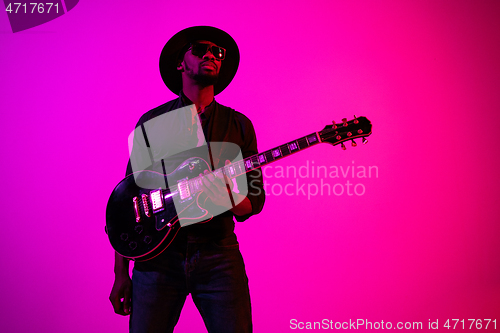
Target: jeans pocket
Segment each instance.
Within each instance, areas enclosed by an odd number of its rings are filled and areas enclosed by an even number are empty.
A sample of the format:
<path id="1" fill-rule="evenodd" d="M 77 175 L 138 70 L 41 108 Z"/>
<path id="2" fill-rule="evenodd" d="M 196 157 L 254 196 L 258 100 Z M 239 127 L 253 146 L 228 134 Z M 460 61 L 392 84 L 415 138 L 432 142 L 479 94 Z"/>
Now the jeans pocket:
<path id="1" fill-rule="evenodd" d="M 225 238 L 214 240 L 211 242 L 214 248 L 224 250 L 230 250 L 239 249 L 239 244 L 237 240 L 235 235 L 232 235 Z"/>

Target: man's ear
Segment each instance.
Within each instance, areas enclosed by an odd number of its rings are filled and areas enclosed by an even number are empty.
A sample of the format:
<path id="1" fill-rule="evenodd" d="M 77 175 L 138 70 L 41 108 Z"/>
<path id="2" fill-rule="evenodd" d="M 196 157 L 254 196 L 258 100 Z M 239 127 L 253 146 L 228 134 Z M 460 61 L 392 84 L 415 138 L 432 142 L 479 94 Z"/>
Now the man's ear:
<path id="1" fill-rule="evenodd" d="M 183 61 L 178 61 L 177 66 L 177 70 L 181 71 L 182 73 L 184 70 L 184 68 Z"/>

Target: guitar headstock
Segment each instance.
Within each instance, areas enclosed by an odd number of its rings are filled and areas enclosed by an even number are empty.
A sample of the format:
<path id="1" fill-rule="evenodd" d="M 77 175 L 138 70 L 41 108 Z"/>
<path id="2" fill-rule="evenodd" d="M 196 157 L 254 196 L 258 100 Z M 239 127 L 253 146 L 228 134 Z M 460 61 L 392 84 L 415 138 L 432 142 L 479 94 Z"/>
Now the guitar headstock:
<path id="1" fill-rule="evenodd" d="M 352 147 L 358 146 L 354 140 L 355 138 L 363 138 L 362 142 L 363 144 L 367 143 L 366 137 L 372 134 L 372 123 L 365 117 L 358 117 L 354 116 L 354 119 L 347 121 L 347 118 L 342 119 L 342 123 L 337 123 L 333 122 L 332 125 L 327 125 L 322 131 L 318 132 L 322 143 L 325 142 L 335 145 L 340 144 L 345 151 L 346 148 L 343 142 L 350 140 L 352 140 Z"/>

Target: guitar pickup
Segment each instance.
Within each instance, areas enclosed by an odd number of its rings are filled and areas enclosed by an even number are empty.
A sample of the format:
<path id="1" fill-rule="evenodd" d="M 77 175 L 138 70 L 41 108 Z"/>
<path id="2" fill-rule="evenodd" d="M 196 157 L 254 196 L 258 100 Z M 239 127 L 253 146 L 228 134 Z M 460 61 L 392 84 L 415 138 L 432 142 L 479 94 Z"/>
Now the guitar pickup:
<path id="1" fill-rule="evenodd" d="M 178 182 L 178 188 L 181 200 L 183 200 L 190 197 L 189 183 L 188 180 L 184 179 Z"/>
<path id="2" fill-rule="evenodd" d="M 154 213 L 164 210 L 164 201 L 161 188 L 150 192 L 150 196 L 152 207 L 153 214 Z"/>

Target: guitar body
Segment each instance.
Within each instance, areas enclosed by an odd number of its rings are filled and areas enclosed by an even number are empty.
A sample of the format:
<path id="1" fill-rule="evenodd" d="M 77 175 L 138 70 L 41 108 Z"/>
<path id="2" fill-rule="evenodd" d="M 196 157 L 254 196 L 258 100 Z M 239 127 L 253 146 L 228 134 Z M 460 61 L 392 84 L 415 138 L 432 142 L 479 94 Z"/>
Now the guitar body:
<path id="1" fill-rule="evenodd" d="M 185 220 L 188 224 L 210 220 L 211 216 L 198 202 L 201 193 L 197 192 L 189 195 L 179 190 L 183 186 L 174 186 L 178 184 L 186 184 L 189 180 L 210 169 L 208 164 L 203 158 L 193 157 L 184 161 L 171 173 L 167 175 L 151 171 L 145 171 L 137 172 L 128 176 L 117 185 L 109 198 L 106 210 L 106 229 L 111 245 L 121 256 L 138 261 L 148 260 L 160 254 L 174 239 L 181 226 L 181 221 Z M 154 211 L 153 197 L 157 199 L 161 197 L 162 207 Z M 170 183 L 167 183 L 167 177 Z"/>

